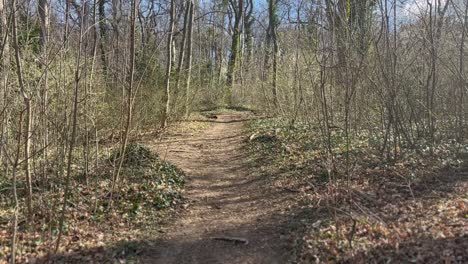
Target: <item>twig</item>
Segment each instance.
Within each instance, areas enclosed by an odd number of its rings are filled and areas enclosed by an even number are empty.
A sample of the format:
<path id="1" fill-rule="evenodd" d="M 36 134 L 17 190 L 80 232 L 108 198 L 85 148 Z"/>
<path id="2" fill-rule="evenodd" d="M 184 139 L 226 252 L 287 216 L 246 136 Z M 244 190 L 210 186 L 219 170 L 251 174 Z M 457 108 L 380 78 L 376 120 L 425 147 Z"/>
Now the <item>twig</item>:
<path id="1" fill-rule="evenodd" d="M 280 190 L 281 188 L 281 190 L 293 193 L 299 193 L 302 191 L 286 187 L 279 187 Z"/>

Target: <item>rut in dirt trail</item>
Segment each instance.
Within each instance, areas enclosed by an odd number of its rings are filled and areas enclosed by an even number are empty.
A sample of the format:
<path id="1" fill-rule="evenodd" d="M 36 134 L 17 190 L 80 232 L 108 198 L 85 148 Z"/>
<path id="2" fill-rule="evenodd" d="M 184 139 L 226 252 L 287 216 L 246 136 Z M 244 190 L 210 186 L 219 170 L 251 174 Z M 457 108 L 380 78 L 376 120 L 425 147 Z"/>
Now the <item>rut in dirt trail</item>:
<path id="1" fill-rule="evenodd" d="M 222 114 L 205 130 L 192 135 L 170 135 L 154 145 L 160 155 L 184 170 L 188 178 L 187 189 L 185 195 L 189 202 L 187 209 L 163 226 L 164 234 L 152 243 L 151 247 L 145 250 L 142 261 L 146 263 L 256 263 L 287 263 L 290 256 L 289 243 L 284 235 L 286 222 L 285 210 L 291 199 L 288 195 L 269 186 L 267 177 L 261 176 L 243 150 L 243 145 L 247 137 L 243 130 L 247 114 Z M 212 239 L 218 237 L 236 237 L 248 240 L 247 244 Z"/>

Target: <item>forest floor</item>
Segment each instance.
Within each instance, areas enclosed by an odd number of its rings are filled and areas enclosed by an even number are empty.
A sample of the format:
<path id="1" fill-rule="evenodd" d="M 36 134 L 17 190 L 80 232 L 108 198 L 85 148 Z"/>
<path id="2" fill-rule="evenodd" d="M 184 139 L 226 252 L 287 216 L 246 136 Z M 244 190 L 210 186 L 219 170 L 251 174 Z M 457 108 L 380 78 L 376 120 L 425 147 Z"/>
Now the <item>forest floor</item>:
<path id="1" fill-rule="evenodd" d="M 293 263 L 468 263 L 468 144 L 458 144 L 453 140 L 440 141 L 434 146 L 432 154 L 424 143 L 418 144 L 419 151 L 411 148 L 398 149 L 398 160 L 385 158 L 372 143 L 372 133 L 357 133 L 349 143 L 349 162 L 346 162 L 347 152 L 346 136 L 340 128 L 333 131 L 330 139 L 334 156 L 333 162 L 329 162 L 320 129 L 299 123 L 293 124 L 278 118 L 264 118 L 251 121 L 247 131 L 251 132 L 249 147 L 265 164 L 262 169 L 270 176 L 276 188 L 291 191 L 299 201 L 294 211 L 296 220 Z"/>
<path id="2" fill-rule="evenodd" d="M 103 157 L 102 166 L 89 185 L 81 181 L 74 182 L 68 222 L 70 226 L 64 236 L 60 254 L 50 254 L 54 236 L 53 226 L 31 232 L 20 226 L 19 263 L 247 263 L 468 263 L 468 144 L 464 146 L 465 151 L 456 153 L 450 143 L 439 144 L 432 155 L 402 151 L 399 161 L 388 162 L 368 145 L 368 135 L 363 135 L 352 142 L 349 176 L 345 177 L 345 151 L 343 135 L 338 131 L 333 134 L 335 160 L 331 179 L 319 134 L 308 126 L 286 124 L 277 118 L 264 118 L 247 111 L 242 112 L 219 110 L 195 115 L 190 121 L 175 124 L 163 133 L 150 131 L 138 136 L 124 168 L 120 193 L 116 207 L 108 209 L 105 202 L 112 168 Z M 8 255 L 9 234 L 7 228 L 0 230 L 0 263 L 6 263 L 2 257 Z M 46 198 L 52 194 L 43 193 Z"/>
<path id="3" fill-rule="evenodd" d="M 230 113 L 217 115 L 217 119 L 212 119 L 209 126 L 203 132 L 170 134 L 161 139 L 148 144 L 163 158 L 174 164 L 186 173 L 188 181 L 184 196 L 187 200 L 185 209 L 172 218 L 168 218 L 162 229 L 162 235 L 155 240 L 146 243 L 147 247 L 143 250 L 140 261 L 144 263 L 267 263 L 287 263 L 291 255 L 291 239 L 286 235 L 289 222 L 288 211 L 294 203 L 291 194 L 277 190 L 271 186 L 268 177 L 260 175 L 256 165 L 245 151 L 245 142 L 249 140 L 244 127 L 249 118 L 249 114 Z"/>

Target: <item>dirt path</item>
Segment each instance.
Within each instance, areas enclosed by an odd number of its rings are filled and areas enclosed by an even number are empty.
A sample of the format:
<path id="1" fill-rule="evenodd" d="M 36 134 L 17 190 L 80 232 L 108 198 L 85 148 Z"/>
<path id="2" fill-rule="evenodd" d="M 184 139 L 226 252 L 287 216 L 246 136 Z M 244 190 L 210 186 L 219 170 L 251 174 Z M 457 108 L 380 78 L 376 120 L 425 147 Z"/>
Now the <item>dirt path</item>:
<path id="1" fill-rule="evenodd" d="M 224 114 L 219 116 L 209 128 L 194 135 L 182 135 L 168 136 L 155 146 L 160 155 L 184 170 L 189 178 L 185 196 L 189 201 L 189 207 L 164 226 L 164 235 L 153 242 L 151 247 L 144 252 L 142 262 L 147 263 L 160 263 L 164 264 L 177 263 L 287 263 L 290 252 L 284 231 L 284 227 L 287 223 L 285 211 L 290 198 L 287 194 L 270 187 L 266 178 L 261 176 L 241 148 L 246 137 L 243 131 L 246 115 L 236 114 Z M 215 240 L 214 237 L 237 237 L 249 240 L 247 244 Z"/>

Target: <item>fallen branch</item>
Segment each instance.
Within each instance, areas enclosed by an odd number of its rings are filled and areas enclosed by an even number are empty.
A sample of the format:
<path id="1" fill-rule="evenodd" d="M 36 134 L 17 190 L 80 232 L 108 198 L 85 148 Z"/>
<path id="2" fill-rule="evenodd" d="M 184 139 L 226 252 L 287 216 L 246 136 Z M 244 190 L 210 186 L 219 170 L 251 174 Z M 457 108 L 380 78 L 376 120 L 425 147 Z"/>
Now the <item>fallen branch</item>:
<path id="1" fill-rule="evenodd" d="M 246 245 L 250 242 L 248 240 L 244 238 L 234 237 L 214 237 L 211 239 L 216 240 L 218 240 L 230 242 L 239 243 Z"/>
<path id="2" fill-rule="evenodd" d="M 278 187 L 278 189 L 289 192 L 294 193 L 299 193 L 302 191 L 294 189 L 285 187 Z"/>

